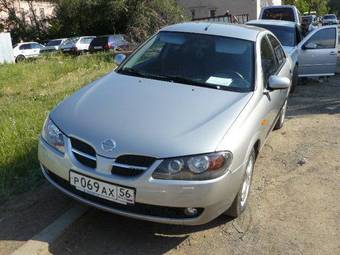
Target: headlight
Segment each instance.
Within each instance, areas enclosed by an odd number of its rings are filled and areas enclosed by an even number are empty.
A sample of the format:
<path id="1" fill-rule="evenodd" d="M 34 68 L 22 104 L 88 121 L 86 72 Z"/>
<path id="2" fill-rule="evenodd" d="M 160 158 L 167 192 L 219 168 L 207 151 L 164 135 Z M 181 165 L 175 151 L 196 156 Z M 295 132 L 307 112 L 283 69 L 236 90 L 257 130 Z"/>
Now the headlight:
<path id="1" fill-rule="evenodd" d="M 232 153 L 227 151 L 228 152 L 221 152 L 198 155 L 193 156 L 183 157 L 168 159 L 164 160 L 160 165 L 154 172 L 152 176 L 156 179 L 181 180 L 207 180 L 216 178 L 221 176 L 228 171 L 232 161 Z"/>
<path id="2" fill-rule="evenodd" d="M 63 153 L 65 152 L 65 144 L 64 135 L 54 123 L 48 117 L 45 121 L 42 133 L 42 138 L 50 145 L 59 151 Z"/>

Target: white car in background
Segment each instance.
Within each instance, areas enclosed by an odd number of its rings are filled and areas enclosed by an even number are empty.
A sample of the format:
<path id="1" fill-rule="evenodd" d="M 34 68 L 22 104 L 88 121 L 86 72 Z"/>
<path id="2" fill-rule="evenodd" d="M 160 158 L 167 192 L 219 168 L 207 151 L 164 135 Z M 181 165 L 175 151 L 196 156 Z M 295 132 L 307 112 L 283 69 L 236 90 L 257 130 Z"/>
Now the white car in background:
<path id="1" fill-rule="evenodd" d="M 19 43 L 15 45 L 14 44 L 13 50 L 15 61 L 18 62 L 22 61 L 28 58 L 34 58 L 39 56 L 41 49 L 45 48 L 44 47 L 44 46 L 36 42 L 26 42 L 22 43 Z"/>
<path id="2" fill-rule="evenodd" d="M 90 44 L 95 37 L 96 36 L 83 36 L 81 37 L 75 37 L 67 39 L 60 47 L 60 50 L 64 53 L 81 54 L 79 53 L 87 52 L 89 49 Z"/>
<path id="3" fill-rule="evenodd" d="M 337 26 L 328 26 L 315 29 L 309 33 L 306 37 L 302 37 L 300 26 L 294 22 L 274 20 L 252 20 L 246 24 L 266 29 L 272 32 L 279 40 L 283 46 L 285 52 L 289 55 L 292 60 L 293 66 L 292 73 L 293 71 L 293 81 L 291 91 L 292 93 L 297 85 L 299 77 L 306 77 L 331 76 L 335 74 L 337 60 L 338 30 Z"/>

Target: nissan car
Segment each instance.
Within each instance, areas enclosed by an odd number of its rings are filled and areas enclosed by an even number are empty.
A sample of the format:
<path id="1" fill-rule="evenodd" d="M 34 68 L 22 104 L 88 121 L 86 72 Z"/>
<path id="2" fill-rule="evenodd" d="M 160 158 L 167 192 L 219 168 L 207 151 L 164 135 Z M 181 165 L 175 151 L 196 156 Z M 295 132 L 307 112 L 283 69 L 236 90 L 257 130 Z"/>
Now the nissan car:
<path id="1" fill-rule="evenodd" d="M 271 131 L 283 127 L 292 77 L 293 63 L 275 36 L 268 30 L 250 26 L 207 23 L 184 23 L 169 26 L 162 29 L 143 44 L 128 58 L 121 54 L 116 56 L 117 68 L 103 77 L 84 87 L 61 103 L 49 113 L 44 125 L 39 144 L 39 158 L 43 174 L 51 184 L 72 198 L 94 207 L 117 214 L 143 220 L 170 224 L 193 225 L 204 224 L 223 214 L 230 217 L 238 217 L 245 209 L 248 203 L 255 162 Z"/>

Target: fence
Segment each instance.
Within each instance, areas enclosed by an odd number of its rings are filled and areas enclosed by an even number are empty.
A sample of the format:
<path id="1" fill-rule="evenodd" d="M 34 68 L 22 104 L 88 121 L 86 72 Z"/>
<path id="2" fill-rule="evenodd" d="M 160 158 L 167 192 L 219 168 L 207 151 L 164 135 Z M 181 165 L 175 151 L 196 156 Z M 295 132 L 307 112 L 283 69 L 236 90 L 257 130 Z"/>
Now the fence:
<path id="1" fill-rule="evenodd" d="M 225 14 L 227 15 L 223 15 L 211 17 L 195 18 L 191 20 L 194 21 L 200 21 L 213 22 L 232 23 L 245 24 L 249 19 L 249 14 L 241 14 L 237 15 Z"/>

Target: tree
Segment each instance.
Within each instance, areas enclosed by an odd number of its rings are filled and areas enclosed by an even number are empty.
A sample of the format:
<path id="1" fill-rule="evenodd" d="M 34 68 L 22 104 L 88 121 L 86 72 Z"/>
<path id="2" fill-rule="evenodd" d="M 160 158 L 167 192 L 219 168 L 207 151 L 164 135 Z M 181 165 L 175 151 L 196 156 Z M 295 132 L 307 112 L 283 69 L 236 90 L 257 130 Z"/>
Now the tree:
<path id="1" fill-rule="evenodd" d="M 284 3 L 287 4 L 296 5 L 298 9 L 299 9 L 301 13 L 315 11 L 320 15 L 323 15 L 328 13 L 329 9 L 329 0 L 285 0 Z M 338 0 L 333 0 L 336 1 L 340 1 Z"/>
<path id="2" fill-rule="evenodd" d="M 340 15 L 340 1 L 338 0 L 330 0 L 329 5 L 331 12 L 334 13 L 338 15 Z"/>
<path id="3" fill-rule="evenodd" d="M 167 24 L 184 21 L 183 10 L 179 8 L 175 0 L 60 0 L 56 2 L 55 17 L 51 22 L 50 34 L 54 37 L 67 37 L 77 35 L 99 35 L 117 33 L 128 33 L 132 39 L 136 41 L 142 41 L 161 27 Z"/>
<path id="4" fill-rule="evenodd" d="M 11 32 L 12 39 L 15 42 L 22 40 L 26 41 L 31 40 L 43 40 L 47 37 L 48 23 L 48 19 L 39 19 L 33 5 L 33 0 L 25 0 L 29 8 L 29 10 L 25 12 L 18 12 L 14 5 L 14 0 L 0 0 L 0 9 L 2 12 L 2 17 L 0 20 L 0 29 L 2 26 L 2 30 L 6 30 Z"/>

